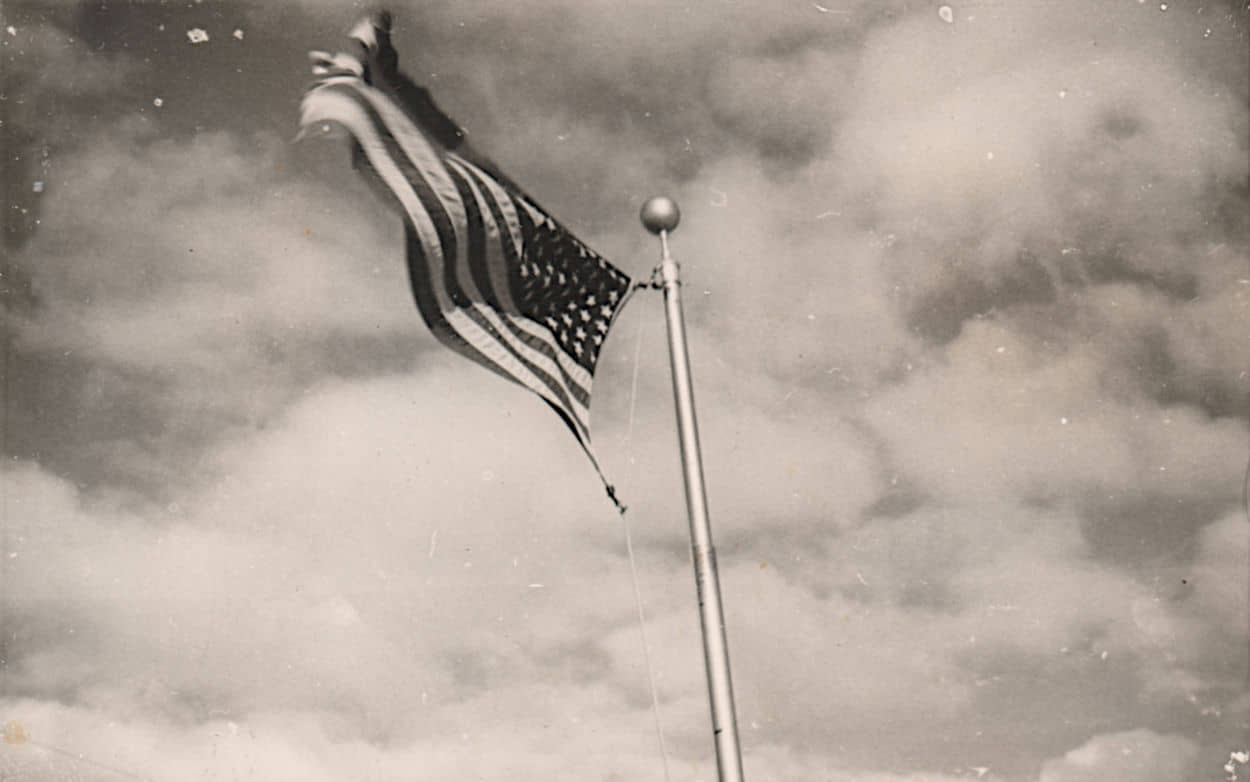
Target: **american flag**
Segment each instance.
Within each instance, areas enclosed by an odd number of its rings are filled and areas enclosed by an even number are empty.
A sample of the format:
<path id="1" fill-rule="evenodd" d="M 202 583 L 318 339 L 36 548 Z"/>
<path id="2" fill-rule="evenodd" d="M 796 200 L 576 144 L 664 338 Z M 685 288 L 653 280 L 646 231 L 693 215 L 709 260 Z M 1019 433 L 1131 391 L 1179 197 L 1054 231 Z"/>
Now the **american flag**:
<path id="1" fill-rule="evenodd" d="M 390 15 L 378 14 L 359 23 L 350 35 L 361 44 L 364 55 L 311 53 L 316 80 L 302 101 L 301 135 L 336 122 L 352 134 L 356 164 L 402 217 L 410 282 L 420 313 L 440 342 L 539 395 L 562 417 L 603 477 L 590 445 L 589 408 L 593 373 L 609 328 L 631 289 L 630 279 L 570 233 L 467 143 L 461 130 L 434 105 L 428 92 L 397 71 L 397 56 L 390 42 Z"/>

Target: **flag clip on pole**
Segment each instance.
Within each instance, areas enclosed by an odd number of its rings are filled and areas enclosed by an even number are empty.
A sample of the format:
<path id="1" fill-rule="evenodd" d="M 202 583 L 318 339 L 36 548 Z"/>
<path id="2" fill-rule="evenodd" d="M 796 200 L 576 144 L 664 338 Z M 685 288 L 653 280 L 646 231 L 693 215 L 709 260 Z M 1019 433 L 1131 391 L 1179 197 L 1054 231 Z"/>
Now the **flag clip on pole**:
<path id="1" fill-rule="evenodd" d="M 714 547 L 712 542 L 698 436 L 680 290 L 679 266 L 670 255 L 667 235 L 677 227 L 680 215 L 677 205 L 669 198 L 657 197 L 648 200 L 641 209 L 640 218 L 647 230 L 659 236 L 661 245 L 661 274 L 669 339 L 671 368 L 688 512 L 711 710 L 712 725 L 720 782 L 742 782 L 743 774 L 732 689 L 725 628 Z"/>

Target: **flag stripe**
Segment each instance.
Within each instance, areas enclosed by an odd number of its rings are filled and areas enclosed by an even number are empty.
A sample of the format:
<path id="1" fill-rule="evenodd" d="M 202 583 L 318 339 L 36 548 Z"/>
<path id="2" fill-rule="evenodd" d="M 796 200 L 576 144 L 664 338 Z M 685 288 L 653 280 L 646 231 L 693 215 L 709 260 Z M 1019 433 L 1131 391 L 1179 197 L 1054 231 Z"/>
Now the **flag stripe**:
<path id="1" fill-rule="evenodd" d="M 488 206 L 494 222 L 502 232 L 497 245 L 488 246 L 487 265 L 492 285 L 503 309 L 508 312 L 516 315 L 519 311 L 511 293 L 511 283 L 508 270 L 517 266 L 521 259 L 523 246 L 519 219 L 511 196 L 491 178 L 474 165 L 451 154 L 448 158 L 448 164 L 463 172 L 483 194 L 482 199 Z"/>
<path id="2" fill-rule="evenodd" d="M 493 183 L 487 175 L 475 166 L 452 156 L 448 164 L 465 172 L 489 197 L 484 196 L 496 223 L 508 226 L 510 235 L 518 236 L 521 229 L 516 207 L 511 196 Z M 550 329 L 522 316 L 508 318 L 509 322 L 536 339 L 549 341 L 562 371 L 569 377 L 569 381 L 581 387 L 588 396 L 592 378 L 590 373 L 574 361 L 560 348 Z M 514 268 L 520 260 L 519 238 L 512 241 L 500 241 L 503 258 L 488 256 L 489 276 L 495 291 L 506 304 L 503 308 L 509 314 L 520 315 L 511 294 L 511 282 L 508 278 L 508 267 Z"/>
<path id="3" fill-rule="evenodd" d="M 470 274 L 456 274 L 469 264 L 448 261 L 457 247 L 462 258 L 467 251 L 466 242 L 456 241 L 469 231 L 457 229 L 452 215 L 464 215 L 467 226 L 468 210 L 459 198 L 446 200 L 447 187 L 436 188 L 428 185 L 425 168 L 418 168 L 408 152 L 420 153 L 419 147 L 427 143 L 403 116 L 386 117 L 369 93 L 377 91 L 365 85 L 336 83 L 333 89 L 355 108 L 350 113 L 339 107 L 337 117 L 356 136 L 374 170 L 400 201 L 417 234 L 423 269 L 414 269 L 410 253 L 410 269 L 418 278 L 413 287 L 420 307 L 421 293 L 433 292 L 443 323 L 427 321 L 437 336 L 446 337 L 449 330 L 460 337 L 451 345 L 459 349 L 465 344 L 475 351 L 466 355 L 482 363 L 490 362 L 501 375 L 515 379 L 568 411 L 584 437 L 588 432 L 588 412 L 589 392 L 565 372 L 557 358 L 562 353 L 530 334 L 523 334 L 488 309 L 473 305 L 475 286 Z M 458 196 L 460 191 L 450 174 L 443 179 Z"/>
<path id="4" fill-rule="evenodd" d="M 553 398 L 573 415 L 584 432 L 588 435 L 588 411 L 584 404 L 570 397 L 569 389 L 551 375 L 547 366 L 540 367 L 521 356 L 522 349 L 509 337 L 503 324 L 491 313 L 478 306 L 463 310 L 478 326 L 492 335 L 498 345 L 505 349 L 511 356 L 541 383 L 541 388 L 534 380 L 525 382 L 531 389 L 547 398 Z"/>
<path id="5" fill-rule="evenodd" d="M 455 184 L 426 137 L 397 106 L 378 90 L 357 79 L 344 78 L 328 80 L 327 87 L 348 89 L 364 109 L 368 120 L 382 144 L 383 152 L 399 167 L 400 182 L 387 181 L 389 186 L 414 191 L 435 232 L 420 231 L 432 268 L 432 279 L 441 279 L 442 285 L 436 287 L 440 309 L 444 311 L 469 305 L 469 299 L 456 281 L 454 265 L 458 249 L 465 244 L 465 213 Z M 418 217 L 406 202 L 405 209 L 412 217 Z"/>
<path id="6" fill-rule="evenodd" d="M 383 14 L 357 26 L 351 33 L 365 48 L 365 61 L 347 54 L 313 53 L 314 71 L 321 77 L 304 98 L 301 123 L 305 131 L 316 122 L 336 121 L 354 137 L 353 158 L 368 180 L 402 216 L 410 283 L 422 318 L 441 342 L 498 374 L 537 393 L 565 421 L 598 471 L 598 463 L 590 446 L 589 410 L 592 375 L 607 331 L 628 296 L 629 279 L 561 227 L 489 161 L 463 142 L 463 132 L 439 133 L 444 125 L 455 128 L 455 123 L 437 109 L 427 91 L 394 69 L 398 57 L 391 46 L 389 17 Z"/>
<path id="7" fill-rule="evenodd" d="M 572 382 L 566 373 L 560 373 L 554 350 L 544 351 L 510 337 L 510 331 L 491 310 L 471 304 L 478 297 L 471 277 L 456 273 L 467 265 L 450 261 L 452 248 L 461 248 L 457 255 L 464 256 L 465 242 L 446 246 L 466 231 L 448 231 L 446 227 L 435 229 L 442 240 L 442 270 L 434 266 L 420 276 L 426 280 L 441 280 L 445 287 L 451 289 L 446 297 L 439 297 L 439 308 L 449 326 L 466 342 L 491 363 L 499 374 L 517 380 L 553 403 L 565 409 L 577 425 L 579 439 L 588 435 L 588 391 Z M 463 203 L 448 204 L 430 187 L 422 194 L 423 169 L 417 169 L 402 149 L 386 144 L 390 157 L 404 175 L 400 181 L 412 185 L 431 218 L 438 224 L 450 223 L 448 214 L 469 214 Z M 397 135 L 389 126 L 379 127 L 375 125 L 374 130 L 384 140 Z M 561 374 L 569 384 L 568 388 L 554 378 Z M 446 307 L 447 299 L 460 307 Z M 441 287 L 433 284 L 436 295 Z M 397 181 L 392 187 L 404 187 Z M 397 120 L 406 123 L 406 116 Z"/>
<path id="8" fill-rule="evenodd" d="M 485 319 L 493 329 L 492 333 L 521 361 L 533 371 L 540 374 L 557 395 L 571 394 L 582 406 L 589 405 L 589 389 L 581 386 L 559 362 L 558 357 L 563 354 L 553 337 L 530 333 L 517 328 L 513 318 L 501 318 L 494 310 L 475 306 L 471 311 Z M 482 235 L 482 214 L 470 183 L 462 179 L 463 174 L 449 166 L 449 172 L 461 195 L 468 228 L 467 233 L 471 239 L 457 255 L 457 278 L 462 291 L 473 301 L 486 300 L 498 309 L 497 300 L 489 292 L 490 278 L 484 266 L 484 248 L 481 241 L 471 240 Z"/>
<path id="9" fill-rule="evenodd" d="M 462 170 L 449 163 L 447 168 L 452 180 L 456 186 L 465 211 L 468 242 L 457 259 L 458 272 L 462 281 L 468 279 L 484 301 L 497 310 L 502 308 L 488 274 L 485 259 L 489 246 L 496 243 L 499 235 L 498 228 L 488 210 L 484 216 L 480 197 Z"/>
<path id="10" fill-rule="evenodd" d="M 507 316 L 506 320 L 518 338 L 532 344 L 549 345 L 559 366 L 561 374 L 575 390 L 588 396 L 592 378 L 585 369 L 573 361 L 559 346 L 558 340 L 550 329 L 521 316 Z"/>
<path id="11" fill-rule="evenodd" d="M 550 374 L 559 373 L 563 385 L 581 405 L 589 405 L 589 374 L 564 354 L 549 329 L 530 329 L 520 327 L 527 319 L 512 317 L 505 313 L 501 321 L 488 310 L 480 310 L 493 325 L 507 329 L 511 337 L 508 342 L 520 348 L 518 341 L 545 359 L 542 363 L 544 371 Z M 492 279 L 485 262 L 486 249 L 481 241 L 470 241 L 467 249 L 467 264 L 457 264 L 461 269 L 460 282 L 467 290 L 470 282 L 488 303 L 497 309 L 502 309 L 492 283 Z M 479 203 L 480 193 L 459 166 L 449 162 L 449 168 L 458 187 L 465 205 L 470 237 L 480 237 L 486 234 L 484 226 L 488 224 L 495 228 L 494 218 L 484 219 Z M 541 361 L 535 355 L 529 354 L 530 360 Z M 467 275 L 463 270 L 467 266 Z"/>
<path id="12" fill-rule="evenodd" d="M 397 124 L 396 110 L 391 109 L 391 123 L 384 120 L 388 102 L 371 100 L 377 91 L 357 79 L 349 77 L 335 77 L 324 81 L 325 86 L 311 94 L 305 106 L 323 109 L 324 118 L 342 123 L 351 131 L 387 187 L 399 198 L 404 211 L 413 222 L 431 268 L 433 279 L 442 279 L 446 253 L 455 251 L 457 244 L 454 225 L 433 187 L 417 168 L 407 148 L 414 145 L 396 137 L 396 129 L 402 135 L 405 127 L 419 134 L 403 117 L 403 124 Z M 434 288 L 440 311 L 452 310 L 445 284 Z M 419 147 L 425 145 L 423 137 L 417 151 L 417 163 L 431 163 L 420 160 Z M 454 186 L 447 182 L 446 186 L 454 192 Z"/>
<path id="13" fill-rule="evenodd" d="M 563 351 L 558 348 L 557 340 L 548 330 L 541 334 L 535 334 L 523 327 L 527 322 L 523 319 L 505 315 L 502 320 L 504 327 L 508 329 L 511 338 L 525 344 L 529 349 L 542 354 L 551 363 L 550 367 L 559 374 L 562 384 L 578 402 L 584 405 L 589 405 L 589 388 L 579 383 L 570 373 L 566 365 L 572 362 L 560 361 Z"/>
<path id="14" fill-rule="evenodd" d="M 354 81 L 341 76 L 323 81 L 323 85 L 304 99 L 302 120 L 305 125 L 317 122 L 332 121 L 340 123 L 351 132 L 363 154 L 362 160 L 369 162 L 369 172 L 385 186 L 375 190 L 385 193 L 403 216 L 408 247 L 421 248 L 418 260 L 408 253 L 411 286 L 420 311 L 432 331 L 444 342 L 473 360 L 481 361 L 481 355 L 459 336 L 442 315 L 445 310 L 440 300 L 441 287 L 432 285 L 427 266 L 442 254 L 442 244 L 432 220 L 398 170 L 396 161 L 386 152 L 384 139 L 377 131 L 379 124 L 371 119 L 369 105 L 358 98 L 352 86 Z"/>
<path id="15" fill-rule="evenodd" d="M 440 196 L 447 188 L 429 188 L 422 192 L 426 167 L 418 167 L 416 161 L 391 149 L 391 153 L 407 181 L 414 185 L 421 200 L 438 226 L 437 231 L 444 251 L 442 275 L 452 302 L 464 307 L 481 298 L 471 271 L 465 272 L 466 264 L 461 262 L 466 250 L 467 241 L 460 241 L 461 234 L 472 234 L 472 230 L 450 231 L 445 227 L 446 223 L 457 224 L 450 215 L 464 215 L 466 225 L 469 219 L 471 197 L 450 203 Z M 561 375 L 568 389 L 581 405 L 589 405 L 590 375 L 557 347 L 554 338 L 527 330 L 525 335 L 505 326 L 490 311 L 478 309 L 496 328 L 494 335 L 508 342 L 509 349 L 534 372 L 546 377 Z M 410 124 L 405 115 L 392 118 L 402 126 L 389 132 L 389 136 L 403 138 L 410 129 L 412 144 L 429 149 L 428 144 L 415 128 L 402 127 Z M 460 183 L 450 170 L 444 170 L 446 182 L 462 197 L 467 184 Z M 558 395 L 564 395 L 563 385 L 552 381 L 550 385 Z M 380 135 L 393 127 L 388 123 L 383 127 L 374 126 Z M 369 92 L 378 92 L 366 86 L 359 90 L 369 98 Z M 448 309 L 443 299 L 439 304 L 445 313 Z M 515 335 L 516 339 L 507 339 L 506 332 Z M 377 122 L 383 122 L 385 118 L 376 114 Z M 447 263 L 450 258 L 456 258 L 456 263 Z M 440 270 L 434 269 L 431 274 L 437 275 Z M 478 340 L 470 339 L 475 346 Z"/>

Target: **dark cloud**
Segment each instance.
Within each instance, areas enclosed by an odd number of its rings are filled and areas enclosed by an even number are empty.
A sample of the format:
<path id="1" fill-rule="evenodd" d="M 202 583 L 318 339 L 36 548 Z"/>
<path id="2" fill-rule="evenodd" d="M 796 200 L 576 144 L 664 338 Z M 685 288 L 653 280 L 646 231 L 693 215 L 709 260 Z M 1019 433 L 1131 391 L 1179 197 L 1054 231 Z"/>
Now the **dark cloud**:
<path id="1" fill-rule="evenodd" d="M 21 24 L 30 18 L 19 11 L 5 16 L 6 26 L 3 56 L 5 72 L 1 83 L 4 99 L 0 104 L 0 136 L 7 172 L 3 185 L 4 204 L 3 223 L 5 249 L 11 251 L 19 248 L 39 224 L 41 198 L 54 174 L 52 168 L 74 125 L 65 106 L 80 105 L 85 113 L 106 104 L 134 73 L 133 63 L 125 58 L 95 58 L 85 44 L 64 29 L 46 24 Z M 20 269 L 5 263 L 8 278 L 21 284 Z M 18 300 L 20 291 L 10 288 L 6 298 Z"/>
<path id="2" fill-rule="evenodd" d="M 122 479 L 145 494 L 167 499 L 174 477 L 199 475 L 202 450 L 238 429 L 255 429 L 303 388 L 321 378 L 386 373 L 412 367 L 426 341 L 411 319 L 402 270 L 374 260 L 399 238 L 380 231 L 381 248 L 361 247 L 338 213 L 325 211 L 340 196 L 291 178 L 292 156 L 276 138 L 239 139 L 222 133 L 204 133 L 187 142 L 161 138 L 158 123 L 146 119 L 114 123 L 94 147 L 63 159 L 44 214 L 58 230 L 38 233 L 21 257 L 34 304 L 10 317 L 9 451 L 14 456 L 36 459 L 90 487 Z M 385 299 L 396 304 L 391 316 L 376 316 L 372 306 Z"/>

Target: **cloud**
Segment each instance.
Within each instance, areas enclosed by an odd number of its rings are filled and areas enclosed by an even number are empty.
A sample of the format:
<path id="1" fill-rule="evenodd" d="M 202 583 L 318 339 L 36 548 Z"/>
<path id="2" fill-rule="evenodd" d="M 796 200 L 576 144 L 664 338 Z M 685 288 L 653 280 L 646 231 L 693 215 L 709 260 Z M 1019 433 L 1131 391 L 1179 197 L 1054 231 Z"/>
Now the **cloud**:
<path id="1" fill-rule="evenodd" d="M 52 24 L 27 20 L 21 12 L 8 16 L 0 60 L 4 61 L 5 122 L 0 128 L 0 138 L 6 150 L 6 177 L 0 192 L 5 200 L 2 221 L 4 243 L 7 249 L 18 249 L 39 226 L 41 195 L 52 176 L 57 154 L 70 142 L 75 127 L 65 106 L 74 103 L 90 111 L 120 91 L 137 70 L 137 64 L 131 57 L 95 58 L 86 45 L 67 31 Z M 24 281 L 15 269 L 8 268 L 11 296 Z"/>
<path id="2" fill-rule="evenodd" d="M 1171 592 L 1166 600 L 1138 599 L 1130 606 L 1140 648 L 1144 651 L 1152 673 L 1149 678 L 1155 698 L 1182 698 L 1193 708 L 1208 716 L 1218 716 L 1223 709 L 1236 710 L 1231 694 L 1244 691 L 1249 611 L 1246 604 L 1250 588 L 1245 564 L 1250 553 L 1250 532 L 1243 514 L 1231 514 L 1203 528 L 1197 538 L 1194 560 L 1169 572 Z"/>
<path id="3" fill-rule="evenodd" d="M 8 59 L 18 70 L 9 73 L 10 85 L 21 87 L 24 97 L 37 98 L 49 106 L 68 97 L 81 98 L 106 94 L 122 87 L 138 66 L 132 57 L 119 57 L 107 61 L 94 57 L 83 43 L 74 39 L 73 34 L 52 24 L 23 25 L 15 27 L 6 44 Z"/>
<path id="4" fill-rule="evenodd" d="M 398 256 L 398 237 L 342 193 L 302 183 L 283 173 L 292 160 L 281 141 L 265 135 L 245 141 L 223 133 L 206 133 L 187 141 L 162 138 L 159 125 L 147 120 L 119 120 L 97 145 L 62 159 L 57 170 L 73 187 L 52 186 L 44 204 L 45 219 L 58 230 L 40 233 L 17 260 L 37 303 L 7 323 L 15 346 L 13 406 L 26 411 L 9 444 L 20 455 L 36 454 L 88 484 L 122 479 L 144 493 L 162 494 L 175 473 L 185 472 L 201 448 L 236 427 L 260 424 L 307 384 L 325 376 L 373 374 L 410 366 L 431 342 L 415 319 L 402 266 L 379 260 Z M 64 377 L 57 412 L 40 406 L 46 393 L 40 377 Z M 65 427 L 65 415 L 77 416 L 84 425 Z M 148 430 L 141 439 L 126 435 L 137 427 Z"/>
<path id="5" fill-rule="evenodd" d="M 609 758 L 651 757 L 648 701 L 620 536 L 576 448 L 541 445 L 558 422 L 520 391 L 450 361 L 425 377 L 336 384 L 310 396 L 259 438 L 240 438 L 216 452 L 229 477 L 157 515 L 141 517 L 89 503 L 63 482 L 29 469 L 7 473 L 6 613 L 21 639 L 10 645 L 5 685 L 17 718 L 43 714 L 48 693 L 99 720 L 174 726 L 189 754 L 141 753 L 132 735 L 124 758 L 94 750 L 60 723 L 32 723 L 46 742 L 143 769 L 208 764 L 221 775 L 248 756 L 320 774 L 354 756 L 385 768 L 411 753 L 453 761 L 449 747 L 512 746 L 536 771 L 564 761 L 565 739 L 548 747 L 524 725 L 558 725 L 561 737 L 580 731 Z M 1077 519 L 994 511 L 908 514 L 862 526 L 852 537 L 802 539 L 794 529 L 738 551 L 734 526 L 720 539 L 742 730 L 748 747 L 789 747 L 800 765 L 821 748 L 837 747 L 840 768 L 878 768 L 882 730 L 911 737 L 893 753 L 895 768 L 1027 767 L 1029 762 L 970 734 L 997 723 L 994 743 L 1018 745 L 1014 703 L 1033 698 L 1031 723 L 1076 738 L 1088 723 L 1115 717 L 1120 683 L 1164 637 L 1155 626 L 1148 639 L 1124 634 L 1125 617 L 1146 621 L 1138 606 L 1151 591 L 1084 558 Z M 670 745 L 680 762 L 708 764 L 702 672 L 682 533 L 645 501 L 637 509 L 643 591 Z M 1239 632 L 1220 579 L 1198 602 L 1165 606 L 1158 621 Z M 1197 574 L 1238 563 L 1239 551 L 1219 541 L 1245 534 L 1235 524 L 1210 533 Z M 1188 654 L 1197 681 L 1211 681 L 1202 659 L 1229 642 L 1221 633 Z M 231 723 L 266 737 L 208 744 Z M 969 734 L 953 743 L 931 727 L 971 719 Z M 327 742 L 333 752 L 284 761 L 303 742 Z M 1037 708 L 1038 689 L 1058 688 L 1069 706 Z M 492 775 L 497 752 L 481 755 L 482 773 Z M 309 734 L 264 725 L 315 725 Z M 585 515 L 602 504 L 600 522 Z"/>
<path id="6" fill-rule="evenodd" d="M 85 709 L 141 722 L 255 724 L 251 715 L 282 711 L 312 715 L 341 737 L 398 747 L 455 731 L 488 736 L 514 720 L 531 720 L 535 703 L 548 703 L 563 725 L 580 704 L 603 703 L 582 717 L 597 730 L 627 714 L 637 736 L 647 736 L 647 699 L 618 528 L 585 517 L 584 509 L 601 502 L 575 448 L 554 449 L 552 462 L 524 458 L 543 431 L 558 425 L 541 406 L 511 405 L 506 386 L 482 389 L 476 370 L 457 366 L 418 384 L 404 378 L 328 389 L 308 399 L 260 440 L 243 440 L 219 452 L 233 476 L 155 517 L 87 505 L 67 484 L 31 469 L 6 474 L 6 613 L 22 639 L 10 645 L 6 691 L 38 701 L 50 693 Z M 941 624 L 916 624 L 910 612 L 849 593 L 830 601 L 786 580 L 822 572 L 822 558 L 759 564 L 729 555 L 725 575 L 745 727 L 775 740 L 823 743 L 829 735 L 864 736 L 886 724 L 919 724 L 963 708 L 953 693 L 970 685 L 956 658 L 925 651 L 940 648 Z M 702 678 L 686 562 L 642 551 L 657 668 L 678 757 L 704 757 Z M 776 671 L 778 645 L 803 638 L 793 665 Z M 847 720 L 830 720 L 824 709 L 832 691 L 848 705 Z M 828 681 L 824 649 L 847 676 Z M 480 435 L 503 427 L 517 435 L 504 441 Z M 55 728 L 39 727 L 40 735 L 76 740 Z M 906 756 L 917 762 L 928 747 L 922 743 Z M 890 583 L 888 573 L 869 570 L 868 578 Z M 848 561 L 842 578 L 856 584 Z M 778 692 L 789 705 L 777 710 Z"/>
<path id="7" fill-rule="evenodd" d="M 1077 345 L 1062 351 L 1012 333 L 1011 329 L 994 321 L 971 325 L 947 353 L 949 363 L 915 375 L 905 384 L 875 397 L 865 410 L 869 421 L 890 442 L 894 453 L 927 490 L 970 500 L 977 495 L 1058 498 L 1081 503 L 1084 495 L 1097 507 L 1124 506 L 1145 497 L 1166 497 L 1229 508 L 1237 499 L 1240 456 L 1244 450 L 1242 427 L 1230 420 L 1215 420 L 1183 406 L 1158 406 L 1128 379 L 1125 398 L 1117 399 L 1108 387 L 1123 380 L 1115 371 L 1132 359 L 1104 352 L 1136 350 L 1136 345 L 1110 334 L 1103 337 L 1110 345 Z M 934 397 L 943 399 L 941 415 L 929 415 Z"/>
<path id="8" fill-rule="evenodd" d="M 520 765 L 537 773 L 568 766 L 568 732 L 580 734 L 587 768 L 633 773 L 655 761 L 637 644 L 632 624 L 634 612 L 616 526 L 574 444 L 548 451 L 551 460 L 526 458 L 558 422 L 520 391 L 484 379 L 477 369 L 451 363 L 417 384 L 410 378 L 338 385 L 308 398 L 261 438 L 240 439 L 218 451 L 231 477 L 150 516 L 92 503 L 65 482 L 30 467 L 5 472 L 5 615 L 17 632 L 7 649 L 5 710 L 39 742 L 14 762 L 18 779 L 46 767 L 62 774 L 102 764 L 153 777 L 191 766 L 222 777 L 241 765 L 316 779 L 361 761 L 385 777 L 416 756 L 432 778 L 475 746 L 496 748 L 480 756 L 480 773 L 491 776 Z M 681 579 L 660 613 L 689 602 L 687 573 L 664 565 L 652 584 Z M 684 649 L 665 648 L 696 672 L 700 653 L 688 622 Z M 678 756 L 707 761 L 701 736 Z M 306 741 L 334 749 L 313 757 L 297 752 Z M 555 739 L 534 745 L 531 729 L 542 723 Z M 702 699 L 689 701 L 691 717 L 702 717 Z M 516 438 L 482 436 L 491 430 L 511 429 Z M 599 521 L 584 514 L 596 504 L 604 510 Z"/>
<path id="9" fill-rule="evenodd" d="M 225 134 L 205 134 L 187 143 L 162 140 L 153 126 L 136 129 L 123 122 L 99 145 L 68 165 L 66 176 L 77 185 L 48 204 L 48 218 L 65 230 L 39 240 L 30 253 L 46 259 L 35 271 L 35 288 L 47 308 L 56 310 L 27 331 L 26 341 L 73 348 L 88 345 L 101 359 L 178 368 L 221 360 L 222 352 L 250 347 L 238 332 L 317 332 L 389 332 L 410 321 L 403 307 L 369 309 L 378 302 L 404 301 L 403 279 L 389 263 L 383 289 L 376 257 L 384 252 L 370 245 L 361 212 L 342 208 L 343 198 L 325 189 L 314 189 L 282 177 L 284 151 L 280 140 L 262 137 L 245 144 Z M 124 202 L 109 196 L 119 192 L 131 194 Z M 170 310 L 184 312 L 182 319 L 170 320 Z"/>
<path id="10" fill-rule="evenodd" d="M 114 705 L 139 696 L 135 708 L 177 714 L 188 710 L 199 719 L 261 708 L 342 708 L 373 716 L 357 728 L 374 734 L 401 730 L 407 705 L 424 692 L 434 699 L 452 697 L 452 679 L 471 690 L 490 685 L 474 669 L 531 665 L 525 655 L 487 643 L 498 655 L 475 651 L 474 635 L 510 632 L 494 622 L 499 615 L 515 623 L 552 595 L 573 587 L 544 554 L 541 539 L 556 532 L 523 524 L 460 530 L 446 520 L 482 502 L 506 502 L 502 491 L 481 496 L 482 471 L 464 476 L 454 454 L 414 442 L 412 435 L 430 427 L 350 414 L 358 401 L 426 418 L 430 405 L 414 405 L 404 386 L 391 384 L 363 397 L 327 395 L 294 419 L 297 425 L 248 450 L 233 466 L 234 479 L 153 519 L 85 513 L 64 484 L 31 471 L 11 475 L 6 497 L 15 543 L 5 576 L 14 621 L 40 623 L 44 605 L 61 605 L 60 620 L 37 635 L 52 646 L 18 649 L 8 675 L 10 690 L 20 693 L 67 687 L 87 702 Z M 456 595 L 470 584 L 481 584 L 482 573 L 503 579 L 498 599 L 467 611 Z M 512 515 L 488 505 L 473 515 L 496 526 Z M 382 485 L 409 485 L 412 493 L 400 508 Z M 233 624 L 244 643 L 220 642 L 222 628 Z M 358 500 L 372 483 L 380 504 L 371 508 Z M 384 462 L 383 430 L 399 436 Z M 540 625 L 521 636 L 544 647 Z M 543 501 L 529 511 L 546 518 L 553 508 Z M 336 422 L 326 433 L 316 423 L 324 419 Z M 585 604 L 591 622 L 596 602 Z M 544 581 L 542 593 L 527 585 Z M 554 506 L 570 512 L 564 498 Z"/>
<path id="11" fill-rule="evenodd" d="M 583 730 L 579 735 L 581 752 L 570 754 L 564 741 L 541 747 L 517 739 L 516 732 L 505 729 L 485 733 L 449 734 L 436 740 L 395 747 L 364 742 L 339 732 L 342 726 L 332 715 L 277 712 L 250 715 L 246 723 L 222 719 L 174 725 L 140 719 L 104 723 L 98 711 L 60 704 L 5 699 L 1 702 L 9 713 L 23 715 L 29 742 L 19 746 L 5 746 L 0 752 L 0 765 L 13 779 L 133 777 L 143 779 L 176 778 L 191 769 L 208 779 L 230 779 L 238 775 L 282 779 L 327 780 L 349 778 L 366 770 L 371 778 L 383 780 L 436 780 L 467 772 L 483 778 L 501 778 L 518 773 L 534 778 L 571 771 L 588 776 L 625 778 L 655 771 L 654 757 L 639 752 L 635 742 L 619 740 L 622 731 Z M 547 725 L 552 736 L 574 724 L 565 713 Z M 529 692 L 540 704 L 549 693 Z"/>
<path id="12" fill-rule="evenodd" d="M 1157 734 L 1147 729 L 1127 732 L 1097 736 L 1058 759 L 1047 761 L 1042 771 L 1041 782 L 1066 782 L 1131 780 L 1144 782 L 1148 780 L 1172 780 L 1191 777 L 1195 773 L 1203 775 L 1197 778 L 1218 778 L 1219 758 L 1211 760 L 1212 769 L 1203 772 L 1200 761 L 1201 755 L 1198 745 L 1184 737 Z"/>

